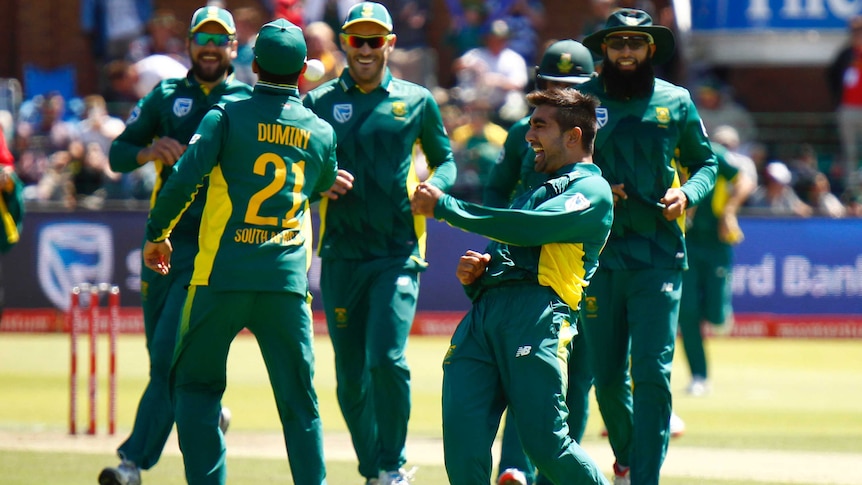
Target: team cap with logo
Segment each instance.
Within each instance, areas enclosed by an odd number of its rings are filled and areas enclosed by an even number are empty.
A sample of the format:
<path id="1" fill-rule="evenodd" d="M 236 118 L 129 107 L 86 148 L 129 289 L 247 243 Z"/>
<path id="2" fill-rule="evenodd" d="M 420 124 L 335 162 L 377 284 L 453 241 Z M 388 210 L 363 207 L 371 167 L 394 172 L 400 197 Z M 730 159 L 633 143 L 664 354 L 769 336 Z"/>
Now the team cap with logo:
<path id="1" fill-rule="evenodd" d="M 214 6 L 206 6 L 198 9 L 192 17 L 189 33 L 192 34 L 198 31 L 205 23 L 214 22 L 219 24 L 226 29 L 228 34 L 233 35 L 236 33 L 236 26 L 232 14 L 228 11 L 222 8 Z"/>
<path id="2" fill-rule="evenodd" d="M 363 2 L 357 4 L 350 8 L 341 29 L 343 31 L 352 25 L 361 22 L 372 22 L 382 26 L 390 32 L 393 32 L 393 21 L 390 14 L 384 5 L 374 2 Z"/>

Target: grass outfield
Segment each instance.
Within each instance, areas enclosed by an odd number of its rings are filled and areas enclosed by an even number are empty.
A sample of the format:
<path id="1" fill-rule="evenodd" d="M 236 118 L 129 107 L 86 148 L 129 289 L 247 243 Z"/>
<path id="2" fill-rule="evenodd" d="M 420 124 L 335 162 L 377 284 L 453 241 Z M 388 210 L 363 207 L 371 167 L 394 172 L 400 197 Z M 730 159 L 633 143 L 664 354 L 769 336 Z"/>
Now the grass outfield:
<path id="1" fill-rule="evenodd" d="M 858 457 L 862 435 L 862 340 L 733 339 L 712 339 L 708 348 L 713 366 L 713 393 L 705 398 L 689 398 L 683 391 L 689 377 L 682 352 L 678 353 L 673 384 L 676 411 L 686 420 L 687 434 L 671 443 L 671 454 L 674 447 L 845 453 Z M 0 433 L 24 435 L 35 440 L 65 435 L 68 425 L 69 343 L 67 335 L 0 334 Z M 116 463 L 112 450 L 123 440 L 131 427 L 138 398 L 146 383 L 147 361 L 142 335 L 123 335 L 119 343 L 118 434 L 114 437 L 78 437 L 68 449 L 52 449 L 49 443 L 36 448 L 0 442 L 0 484 L 70 484 L 93 483 L 100 467 Z M 228 387 L 224 400 L 234 414 L 230 438 L 278 432 L 279 425 L 265 370 L 253 337 L 240 336 L 234 344 L 230 357 Z M 407 352 L 413 375 L 413 413 L 410 424 L 410 437 L 432 440 L 440 438 L 440 361 L 449 341 L 443 337 L 412 337 Z M 259 457 L 228 453 L 230 484 L 283 482 L 290 473 L 277 443 Z M 328 339 L 322 336 L 316 341 L 317 361 L 316 383 L 326 435 L 344 435 L 345 427 L 336 403 L 332 352 Z M 164 485 L 183 484 L 181 460 L 172 441 L 159 465 L 144 475 L 144 483 Z M 664 477 L 662 484 L 697 483 L 719 485 L 786 483 L 847 483 L 824 481 L 760 481 L 688 477 Z M 330 459 L 327 465 L 330 485 L 361 483 L 351 459 Z M 79 350 L 79 429 L 85 427 L 87 355 L 85 342 Z M 433 461 L 421 464 L 416 484 L 446 484 L 443 466 Z M 105 394 L 106 344 L 104 337 L 100 344 L 100 433 L 104 435 L 106 410 Z M 599 415 L 594 406 L 584 445 L 601 446 Z"/>

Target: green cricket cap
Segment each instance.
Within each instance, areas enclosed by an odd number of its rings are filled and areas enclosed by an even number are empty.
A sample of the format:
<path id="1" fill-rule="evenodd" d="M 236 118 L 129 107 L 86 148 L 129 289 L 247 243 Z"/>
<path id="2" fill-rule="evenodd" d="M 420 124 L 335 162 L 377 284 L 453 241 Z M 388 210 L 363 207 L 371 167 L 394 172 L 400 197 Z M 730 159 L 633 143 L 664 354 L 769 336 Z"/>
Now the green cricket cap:
<path id="1" fill-rule="evenodd" d="M 300 71 L 305 64 L 307 53 L 307 48 L 304 36 L 301 28 L 283 18 L 279 18 L 262 26 L 257 36 L 254 47 L 254 58 L 260 68 L 270 73 L 278 75 L 289 75 Z"/>
<path id="2" fill-rule="evenodd" d="M 577 41 L 570 39 L 556 42 L 550 45 L 543 54 L 540 64 L 537 69 L 537 77 L 541 79 L 572 84 L 580 84 L 589 80 L 592 76 L 595 69 L 592 54 L 584 45 Z"/>
<path id="3" fill-rule="evenodd" d="M 371 22 L 382 26 L 390 32 L 393 32 L 393 21 L 391 15 L 384 5 L 374 2 L 363 2 L 357 4 L 350 8 L 341 29 L 343 31 L 352 25 L 361 22 Z"/>
<path id="4" fill-rule="evenodd" d="M 229 11 L 219 7 L 213 6 L 206 6 L 198 9 L 192 17 L 189 31 L 190 35 L 196 32 L 207 22 L 214 22 L 219 24 L 226 29 L 228 34 L 233 35 L 236 33 L 236 26 L 232 15 Z"/>

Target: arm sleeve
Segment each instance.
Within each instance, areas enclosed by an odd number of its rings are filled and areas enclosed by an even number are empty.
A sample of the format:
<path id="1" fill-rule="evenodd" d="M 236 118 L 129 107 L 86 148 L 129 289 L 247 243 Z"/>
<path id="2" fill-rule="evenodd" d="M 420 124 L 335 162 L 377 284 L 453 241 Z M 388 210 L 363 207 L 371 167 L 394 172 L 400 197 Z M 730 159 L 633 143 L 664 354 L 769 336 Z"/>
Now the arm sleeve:
<path id="1" fill-rule="evenodd" d="M 313 191 L 309 197 L 309 203 L 321 199 L 320 192 L 324 192 L 332 186 L 336 178 L 338 169 L 336 152 L 337 140 L 337 136 L 333 129 L 332 133 L 330 149 L 327 157 L 324 161 L 324 165 L 321 171 L 321 175 Z"/>
<path id="2" fill-rule="evenodd" d="M 186 151 L 172 168 L 172 173 L 159 193 L 155 204 L 151 209 L 147 224 L 146 233 L 147 240 L 157 242 L 167 238 L 181 216 L 194 199 L 205 178 L 217 163 L 227 123 L 226 114 L 217 106 L 209 110 L 201 122 Z"/>
<path id="3" fill-rule="evenodd" d="M 454 184 L 457 174 L 457 170 L 449 139 L 444 126 L 439 108 L 431 93 L 426 90 L 425 97 L 425 107 L 422 119 L 422 128 L 420 136 L 420 142 L 427 159 L 430 173 L 427 182 L 447 192 Z"/>
<path id="4" fill-rule="evenodd" d="M 158 116 L 158 106 L 161 91 L 157 88 L 139 101 L 133 110 L 127 122 L 126 128 L 112 143 L 109 154 L 110 165 L 113 172 L 128 173 L 140 167 L 137 160 L 137 155 L 140 150 L 151 144 L 156 135 L 159 121 Z"/>
<path id="5" fill-rule="evenodd" d="M 592 181 L 583 181 L 574 185 L 563 193 L 546 201 L 533 210 L 492 208 L 462 201 L 445 194 L 438 201 L 435 211 L 435 217 L 444 220 L 451 225 L 467 231 L 479 234 L 502 243 L 520 246 L 538 246 L 550 243 L 582 239 L 600 226 L 610 212 L 611 202 L 610 190 L 606 184 L 602 186 Z"/>
<path id="6" fill-rule="evenodd" d="M 717 161 L 708 140 L 704 126 L 690 95 L 686 95 L 685 106 L 686 115 L 684 121 L 683 132 L 679 147 L 679 161 L 682 166 L 687 168 L 689 172 L 689 178 L 681 188 L 687 197 L 689 206 L 695 206 L 713 189 L 717 170 Z"/>
<path id="7" fill-rule="evenodd" d="M 525 141 L 522 135 L 524 125 L 516 124 L 509 130 L 500 155 L 497 162 L 491 170 L 483 195 L 483 201 L 485 205 L 493 207 L 504 207 L 508 206 L 513 192 L 517 185 L 520 175 L 521 164 L 525 155 Z"/>

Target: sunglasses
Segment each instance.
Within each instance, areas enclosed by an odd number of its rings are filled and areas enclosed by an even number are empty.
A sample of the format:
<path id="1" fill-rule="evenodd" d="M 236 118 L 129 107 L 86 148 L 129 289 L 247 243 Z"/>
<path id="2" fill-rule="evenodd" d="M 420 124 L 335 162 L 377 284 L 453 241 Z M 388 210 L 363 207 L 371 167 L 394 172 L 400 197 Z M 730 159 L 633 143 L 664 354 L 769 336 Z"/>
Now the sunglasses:
<path id="1" fill-rule="evenodd" d="M 211 42 L 216 46 L 221 47 L 227 46 L 234 38 L 234 36 L 229 34 L 197 32 L 190 36 L 196 45 L 201 46 L 205 46 Z"/>
<path id="2" fill-rule="evenodd" d="M 392 38 L 392 34 L 384 35 L 366 36 L 351 34 L 341 34 L 341 37 L 344 42 L 352 48 L 358 49 L 367 44 L 370 48 L 375 49 L 381 48 L 386 42 Z"/>
<path id="3" fill-rule="evenodd" d="M 651 43 L 649 38 L 641 36 L 635 36 L 631 37 L 627 36 L 615 36 L 605 38 L 605 43 L 609 49 L 616 50 L 622 50 L 627 46 L 632 50 L 638 50 L 645 47 Z"/>

